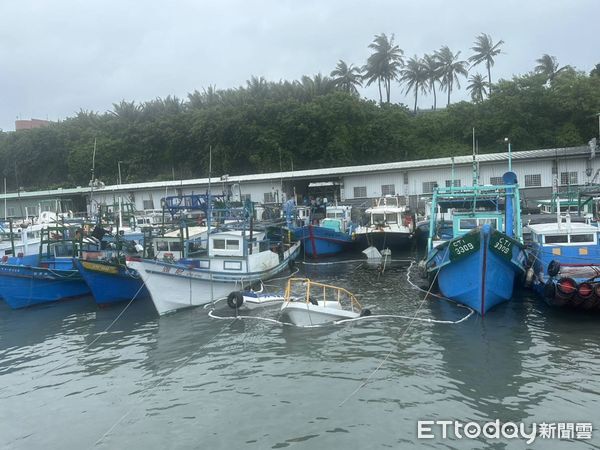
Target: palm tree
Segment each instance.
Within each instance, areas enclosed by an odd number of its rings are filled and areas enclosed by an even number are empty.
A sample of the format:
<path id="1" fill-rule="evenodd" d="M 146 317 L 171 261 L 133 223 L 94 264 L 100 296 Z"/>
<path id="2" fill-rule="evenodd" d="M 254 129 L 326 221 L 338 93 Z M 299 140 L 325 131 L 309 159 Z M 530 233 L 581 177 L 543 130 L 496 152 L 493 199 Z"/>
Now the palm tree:
<path id="1" fill-rule="evenodd" d="M 486 90 L 489 86 L 483 75 L 478 73 L 469 77 L 470 84 L 466 87 L 470 92 L 472 101 L 475 103 L 479 103 L 483 101 L 483 97 L 487 94 Z"/>
<path id="2" fill-rule="evenodd" d="M 433 93 L 434 100 L 433 109 L 435 110 L 437 106 L 437 99 L 435 85 L 436 82 L 441 82 L 441 75 L 440 64 L 434 55 L 425 54 L 422 61 L 423 66 L 427 74 L 427 89 Z"/>
<path id="3" fill-rule="evenodd" d="M 358 96 L 357 86 L 362 86 L 362 81 L 361 72 L 359 68 L 352 65 L 348 66 L 343 60 L 340 59 L 336 67 L 330 74 L 336 87 L 344 91 Z"/>
<path id="4" fill-rule="evenodd" d="M 467 66 L 467 61 L 462 60 L 458 60 L 461 52 L 460 51 L 455 55 L 447 46 L 443 46 L 441 49 L 435 52 L 435 56 L 440 64 L 441 80 L 442 88 L 448 92 L 448 99 L 447 104 L 449 107 L 450 101 L 450 95 L 453 89 L 455 83 L 459 89 L 460 85 L 458 77 L 460 75 L 466 77 L 468 73 Z"/>
<path id="5" fill-rule="evenodd" d="M 469 57 L 469 61 L 472 62 L 472 66 L 485 62 L 488 74 L 488 83 L 490 94 L 492 85 L 491 74 L 491 68 L 494 64 L 494 57 L 501 53 L 500 46 L 505 42 L 501 40 L 494 44 L 490 35 L 482 33 L 476 37 L 474 45 L 471 49 L 476 53 L 473 56 Z"/>
<path id="6" fill-rule="evenodd" d="M 409 59 L 400 73 L 400 81 L 406 83 L 406 88 L 405 92 L 407 93 L 414 89 L 415 100 L 414 111 L 416 115 L 417 108 L 418 96 L 419 90 L 423 93 L 427 93 L 427 87 L 428 75 L 426 67 L 421 59 L 419 59 L 416 55 Z"/>
<path id="7" fill-rule="evenodd" d="M 376 36 L 373 41 L 368 47 L 375 51 L 369 57 L 366 64 L 363 68 L 365 74 L 363 77 L 367 82 L 367 87 L 377 80 L 379 91 L 381 105 L 383 103 L 382 88 L 382 82 L 386 93 L 386 103 L 390 102 L 391 81 L 397 78 L 400 69 L 403 64 L 402 56 L 404 52 L 396 45 L 394 45 L 394 34 L 388 39 L 385 33 Z"/>
<path id="8" fill-rule="evenodd" d="M 548 54 L 545 54 L 541 57 L 535 61 L 539 64 L 534 68 L 535 72 L 541 74 L 545 75 L 547 81 L 552 82 L 558 74 L 565 70 L 569 68 L 569 66 L 564 66 L 560 68 L 556 57 L 552 56 Z"/>

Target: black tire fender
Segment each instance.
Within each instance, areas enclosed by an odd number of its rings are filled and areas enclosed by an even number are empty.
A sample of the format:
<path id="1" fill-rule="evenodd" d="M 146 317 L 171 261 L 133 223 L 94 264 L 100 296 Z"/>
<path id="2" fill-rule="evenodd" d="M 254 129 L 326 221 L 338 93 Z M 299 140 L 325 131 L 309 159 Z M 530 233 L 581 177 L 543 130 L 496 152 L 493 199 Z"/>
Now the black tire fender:
<path id="1" fill-rule="evenodd" d="M 228 295 L 227 299 L 227 303 L 230 308 L 235 309 L 236 309 L 242 306 L 244 300 L 243 297 L 243 293 L 240 291 L 233 291 Z"/>

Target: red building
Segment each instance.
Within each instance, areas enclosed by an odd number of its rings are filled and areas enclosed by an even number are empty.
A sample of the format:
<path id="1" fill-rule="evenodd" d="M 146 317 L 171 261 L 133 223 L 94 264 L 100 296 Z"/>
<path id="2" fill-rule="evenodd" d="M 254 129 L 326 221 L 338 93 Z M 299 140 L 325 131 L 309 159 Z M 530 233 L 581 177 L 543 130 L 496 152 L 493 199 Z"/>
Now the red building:
<path id="1" fill-rule="evenodd" d="M 15 129 L 16 131 L 20 130 L 38 128 L 44 127 L 49 125 L 50 121 L 38 119 L 33 119 L 29 120 L 15 120 Z"/>

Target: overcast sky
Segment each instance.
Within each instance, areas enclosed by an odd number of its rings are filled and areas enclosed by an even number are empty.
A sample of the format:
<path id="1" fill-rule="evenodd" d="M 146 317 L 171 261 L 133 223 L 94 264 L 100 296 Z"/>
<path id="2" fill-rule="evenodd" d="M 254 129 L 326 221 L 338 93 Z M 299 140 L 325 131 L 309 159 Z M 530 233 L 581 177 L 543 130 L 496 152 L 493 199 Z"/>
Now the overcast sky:
<path id="1" fill-rule="evenodd" d="M 302 75 L 329 74 L 339 59 L 361 66 L 370 54 L 368 47 L 376 33 L 394 34 L 396 42 L 408 57 L 432 52 L 444 45 L 468 59 L 475 36 L 482 32 L 490 34 L 495 42 L 501 39 L 505 41 L 492 72 L 493 81 L 532 71 L 536 59 L 545 53 L 556 56 L 561 66 L 569 64 L 588 73 L 600 59 L 599 34 L 600 0 L 372 0 L 368 1 L 338 0 L 182 0 L 168 1 L 1 0 L 0 5 L 0 130 L 13 131 L 16 118 L 58 120 L 74 116 L 80 109 L 104 113 L 121 100 L 141 102 L 170 95 L 185 99 L 188 93 L 213 85 L 220 89 L 242 86 L 253 74 L 271 81 L 299 79 Z M 400 85 L 393 84 L 391 100 L 412 105 L 412 98 L 402 94 Z M 363 96 L 375 99 L 378 92 L 371 87 L 360 92 Z M 425 97 L 418 103 L 421 108 L 431 107 L 432 100 Z M 453 100 L 468 97 L 464 89 L 453 95 Z M 486 72 L 483 66 L 471 72 Z"/>

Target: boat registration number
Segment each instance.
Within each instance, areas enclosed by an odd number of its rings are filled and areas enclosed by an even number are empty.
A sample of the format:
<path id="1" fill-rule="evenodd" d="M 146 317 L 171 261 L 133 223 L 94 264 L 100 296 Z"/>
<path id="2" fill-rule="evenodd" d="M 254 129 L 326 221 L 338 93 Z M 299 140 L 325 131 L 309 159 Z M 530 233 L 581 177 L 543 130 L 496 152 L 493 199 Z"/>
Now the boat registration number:
<path id="1" fill-rule="evenodd" d="M 508 238 L 497 232 L 494 232 L 490 238 L 489 246 L 491 250 L 495 252 L 495 253 L 508 259 L 512 259 L 513 251 L 513 242 Z"/>
<path id="2" fill-rule="evenodd" d="M 480 247 L 479 236 L 479 232 L 475 233 L 470 233 L 450 243 L 450 259 L 455 260 L 460 259 L 478 251 Z"/>

